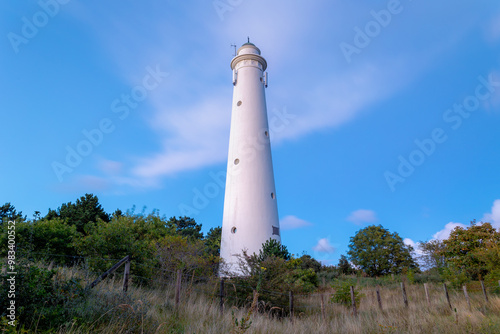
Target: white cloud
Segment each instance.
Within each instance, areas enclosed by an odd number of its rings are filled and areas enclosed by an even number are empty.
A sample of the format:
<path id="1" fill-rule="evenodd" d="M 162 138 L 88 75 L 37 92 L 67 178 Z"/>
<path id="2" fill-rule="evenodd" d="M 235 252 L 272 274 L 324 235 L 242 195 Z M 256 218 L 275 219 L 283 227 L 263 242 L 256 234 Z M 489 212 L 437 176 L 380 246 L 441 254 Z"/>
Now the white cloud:
<path id="1" fill-rule="evenodd" d="M 323 238 L 318 241 L 318 242 L 313 248 L 314 251 L 322 253 L 331 253 L 335 252 L 335 248 L 332 246 L 327 238 Z"/>
<path id="2" fill-rule="evenodd" d="M 355 211 L 354 211 L 345 219 L 348 221 L 352 222 L 357 225 L 361 225 L 363 223 L 369 223 L 377 221 L 376 215 L 374 211 L 372 210 L 360 209 Z"/>
<path id="3" fill-rule="evenodd" d="M 450 222 L 445 225 L 444 229 L 441 230 L 437 232 L 433 235 L 433 239 L 442 240 L 447 239 L 449 236 L 452 230 L 458 227 L 466 228 L 467 226 L 461 223 L 458 223 Z"/>
<path id="4" fill-rule="evenodd" d="M 290 215 L 283 217 L 280 221 L 280 227 L 282 230 L 286 230 L 295 229 L 303 227 L 312 226 L 313 224 L 309 222 L 292 215 Z"/>
<path id="5" fill-rule="evenodd" d="M 484 222 L 488 222 L 491 223 L 493 227 L 498 228 L 500 228 L 500 199 L 496 199 L 498 200 L 495 200 L 491 209 L 491 213 L 485 213 L 482 219 L 480 219 Z"/>
<path id="6" fill-rule="evenodd" d="M 405 238 L 403 241 L 405 245 L 408 245 L 413 247 L 415 254 L 415 255 L 419 256 L 423 254 L 421 250 L 420 249 L 420 243 L 416 242 L 409 238 Z"/>

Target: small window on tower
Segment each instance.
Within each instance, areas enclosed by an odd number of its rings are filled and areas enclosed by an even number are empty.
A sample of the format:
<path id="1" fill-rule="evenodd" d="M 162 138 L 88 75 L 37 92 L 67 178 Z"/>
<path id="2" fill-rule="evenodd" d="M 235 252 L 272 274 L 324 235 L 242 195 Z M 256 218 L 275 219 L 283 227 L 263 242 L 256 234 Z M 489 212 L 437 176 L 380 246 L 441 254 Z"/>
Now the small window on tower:
<path id="1" fill-rule="evenodd" d="M 237 106 L 241 106 L 242 105 L 242 101 L 238 101 L 237 104 Z"/>
<path id="2" fill-rule="evenodd" d="M 235 234 L 237 230 L 237 228 L 236 227 L 232 227 L 231 232 L 233 234 Z"/>
<path id="3" fill-rule="evenodd" d="M 265 136 L 268 137 L 269 137 L 269 135 L 268 131 L 265 131 Z"/>
<path id="4" fill-rule="evenodd" d="M 278 235 L 278 236 L 280 235 L 279 228 L 279 227 L 272 226 L 273 232 L 272 230 L 272 235 Z"/>
<path id="5" fill-rule="evenodd" d="M 272 191 L 271 196 L 272 197 L 270 198 L 275 199 L 275 195 Z"/>
<path id="6" fill-rule="evenodd" d="M 235 159 L 234 162 L 235 165 L 238 165 L 240 161 L 238 160 L 240 159 Z"/>

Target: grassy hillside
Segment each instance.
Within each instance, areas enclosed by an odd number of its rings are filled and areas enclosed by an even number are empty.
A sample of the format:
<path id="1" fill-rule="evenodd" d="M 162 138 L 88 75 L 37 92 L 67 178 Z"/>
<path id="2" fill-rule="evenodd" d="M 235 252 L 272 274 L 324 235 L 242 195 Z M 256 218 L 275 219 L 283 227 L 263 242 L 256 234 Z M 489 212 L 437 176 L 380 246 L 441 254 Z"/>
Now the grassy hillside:
<path id="1" fill-rule="evenodd" d="M 334 290 L 328 281 L 315 292 L 305 295 L 295 295 L 294 320 L 290 320 L 287 307 L 269 307 L 264 299 L 256 301 L 249 297 L 236 308 L 232 299 L 227 300 L 222 315 L 219 306 L 219 281 L 215 278 L 199 281 L 193 277 L 185 277 L 182 286 L 179 306 L 175 306 L 174 281 L 154 281 L 148 286 L 139 286 L 137 278 L 133 276 L 128 293 L 123 293 L 121 277 L 117 276 L 105 280 L 82 296 L 68 296 L 66 307 L 70 314 L 65 323 L 49 328 L 42 326 L 47 319 L 41 308 L 36 310 L 31 321 L 24 328 L 30 332 L 83 333 L 292 333 L 500 333 L 500 297 L 489 292 L 489 303 L 485 302 L 482 293 L 477 284 L 470 284 L 469 292 L 472 301 L 470 310 L 461 290 L 449 290 L 453 311 L 448 306 L 441 284 L 429 284 L 432 305 L 428 305 L 422 284 L 407 284 L 408 308 L 404 306 L 399 282 L 386 280 L 380 288 L 383 311 L 379 309 L 375 291 L 374 279 L 360 278 L 357 285 L 361 297 L 356 318 L 349 307 L 329 302 Z M 75 281 L 84 286 L 96 277 L 81 269 L 60 267 L 55 269 L 56 273 L 52 280 L 56 285 L 62 282 Z M 228 281 L 225 286 L 228 293 L 240 288 Z M 323 312 L 321 305 L 322 294 L 324 303 Z"/>

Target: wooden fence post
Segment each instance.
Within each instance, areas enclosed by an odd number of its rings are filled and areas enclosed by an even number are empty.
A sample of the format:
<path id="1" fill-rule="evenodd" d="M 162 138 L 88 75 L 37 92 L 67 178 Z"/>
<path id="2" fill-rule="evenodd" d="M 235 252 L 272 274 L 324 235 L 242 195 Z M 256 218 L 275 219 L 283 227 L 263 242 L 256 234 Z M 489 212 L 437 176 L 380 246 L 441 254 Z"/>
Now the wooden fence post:
<path id="1" fill-rule="evenodd" d="M 484 297 L 487 303 L 489 302 L 487 294 L 485 287 L 484 282 L 483 280 L 480 280 L 481 285 Z"/>
<path id="2" fill-rule="evenodd" d="M 403 298 L 404 303 L 406 308 L 408 308 L 408 302 L 405 286 L 404 282 L 401 282 L 401 286 Z"/>
<path id="3" fill-rule="evenodd" d="M 294 311 L 294 305 L 293 292 L 291 291 L 289 291 L 289 302 L 290 316 L 290 320 L 293 321 Z"/>
<path id="4" fill-rule="evenodd" d="M 451 310 L 453 310 L 450 300 L 447 288 L 446 283 L 443 283 L 445 295 L 449 306 Z"/>
<path id="5" fill-rule="evenodd" d="M 376 293 L 378 305 L 380 310 L 383 311 L 382 303 L 381 298 L 379 287 L 378 285 L 376 288 Z"/>
<path id="6" fill-rule="evenodd" d="M 127 292 L 128 288 L 128 284 L 130 272 L 130 258 L 125 264 L 123 280 L 123 291 L 126 292 Z"/>
<path id="7" fill-rule="evenodd" d="M 220 283 L 220 310 L 221 314 L 223 314 L 224 306 L 224 278 L 221 278 Z"/>
<path id="8" fill-rule="evenodd" d="M 468 294 L 467 291 L 466 285 L 463 285 L 463 289 L 466 300 L 470 311 L 472 310 L 471 307 L 470 299 Z"/>
<path id="9" fill-rule="evenodd" d="M 430 294 L 429 296 L 428 284 L 426 283 L 424 283 L 424 288 L 427 301 L 429 307 L 430 305 L 431 307 Z"/>
<path id="10" fill-rule="evenodd" d="M 355 299 L 354 288 L 353 286 L 350 286 L 350 291 L 352 304 L 353 314 L 355 316 L 357 316 L 357 312 Z"/>
<path id="11" fill-rule="evenodd" d="M 175 290 L 175 306 L 177 309 L 180 301 L 180 299 L 181 281 L 182 277 L 181 271 L 180 268 L 177 272 L 177 276 Z"/>

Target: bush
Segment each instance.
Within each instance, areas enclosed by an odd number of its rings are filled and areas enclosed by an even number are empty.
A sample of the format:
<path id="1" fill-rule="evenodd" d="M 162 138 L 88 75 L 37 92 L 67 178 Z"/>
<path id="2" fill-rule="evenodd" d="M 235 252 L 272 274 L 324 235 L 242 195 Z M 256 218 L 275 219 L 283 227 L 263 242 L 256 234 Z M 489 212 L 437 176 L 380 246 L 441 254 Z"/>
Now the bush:
<path id="1" fill-rule="evenodd" d="M 153 277 L 153 270 L 158 262 L 155 256 L 155 241 L 159 240 L 169 234 L 174 234 L 175 231 L 166 227 L 165 221 L 156 215 L 151 214 L 147 216 L 136 215 L 116 216 L 108 223 L 101 220 L 95 224 L 88 227 L 88 235 L 82 238 L 77 241 L 77 247 L 81 255 L 90 258 L 88 263 L 90 270 L 97 273 L 101 273 L 107 270 L 116 262 L 129 254 L 131 258 L 131 270 L 135 275 L 147 278 Z"/>
<path id="2" fill-rule="evenodd" d="M 30 328 L 47 329 L 56 328 L 63 324 L 71 319 L 71 308 L 84 300 L 84 290 L 79 280 L 73 279 L 66 280 L 57 276 L 55 271 L 38 267 L 32 263 L 29 263 L 25 260 L 21 260 L 17 267 L 16 284 L 16 312 L 18 323 L 18 328 L 26 327 Z M 10 300 L 2 297 L 0 304 L 2 311 L 1 318 L 6 315 L 7 304 Z M 4 284 L 0 286 L 0 296 L 7 296 L 9 288 L 9 284 Z M 1 277 L 4 282 L 10 275 L 2 275 Z"/>
<path id="3" fill-rule="evenodd" d="M 341 304 L 346 306 L 350 306 L 352 304 L 350 288 L 352 285 L 354 288 L 354 296 L 356 305 L 359 305 L 361 298 L 365 296 L 359 292 L 356 288 L 356 284 L 355 280 L 351 279 L 345 280 L 338 280 L 333 283 L 332 288 L 336 290 L 331 296 L 331 302 Z"/>
<path id="4" fill-rule="evenodd" d="M 269 310 L 275 305 L 284 309 L 288 309 L 288 301 L 289 291 L 298 294 L 310 293 L 316 289 L 318 285 L 318 280 L 316 272 L 312 268 L 302 269 L 302 260 L 294 258 L 287 260 L 273 256 L 269 256 L 261 262 L 256 254 L 249 256 L 244 252 L 242 259 L 242 271 L 244 276 L 234 277 L 228 281 L 228 285 L 233 285 L 234 289 L 227 290 L 230 300 L 235 300 L 237 305 L 249 305 L 253 296 L 253 289 L 259 293 L 259 299 L 265 302 L 265 309 Z"/>

